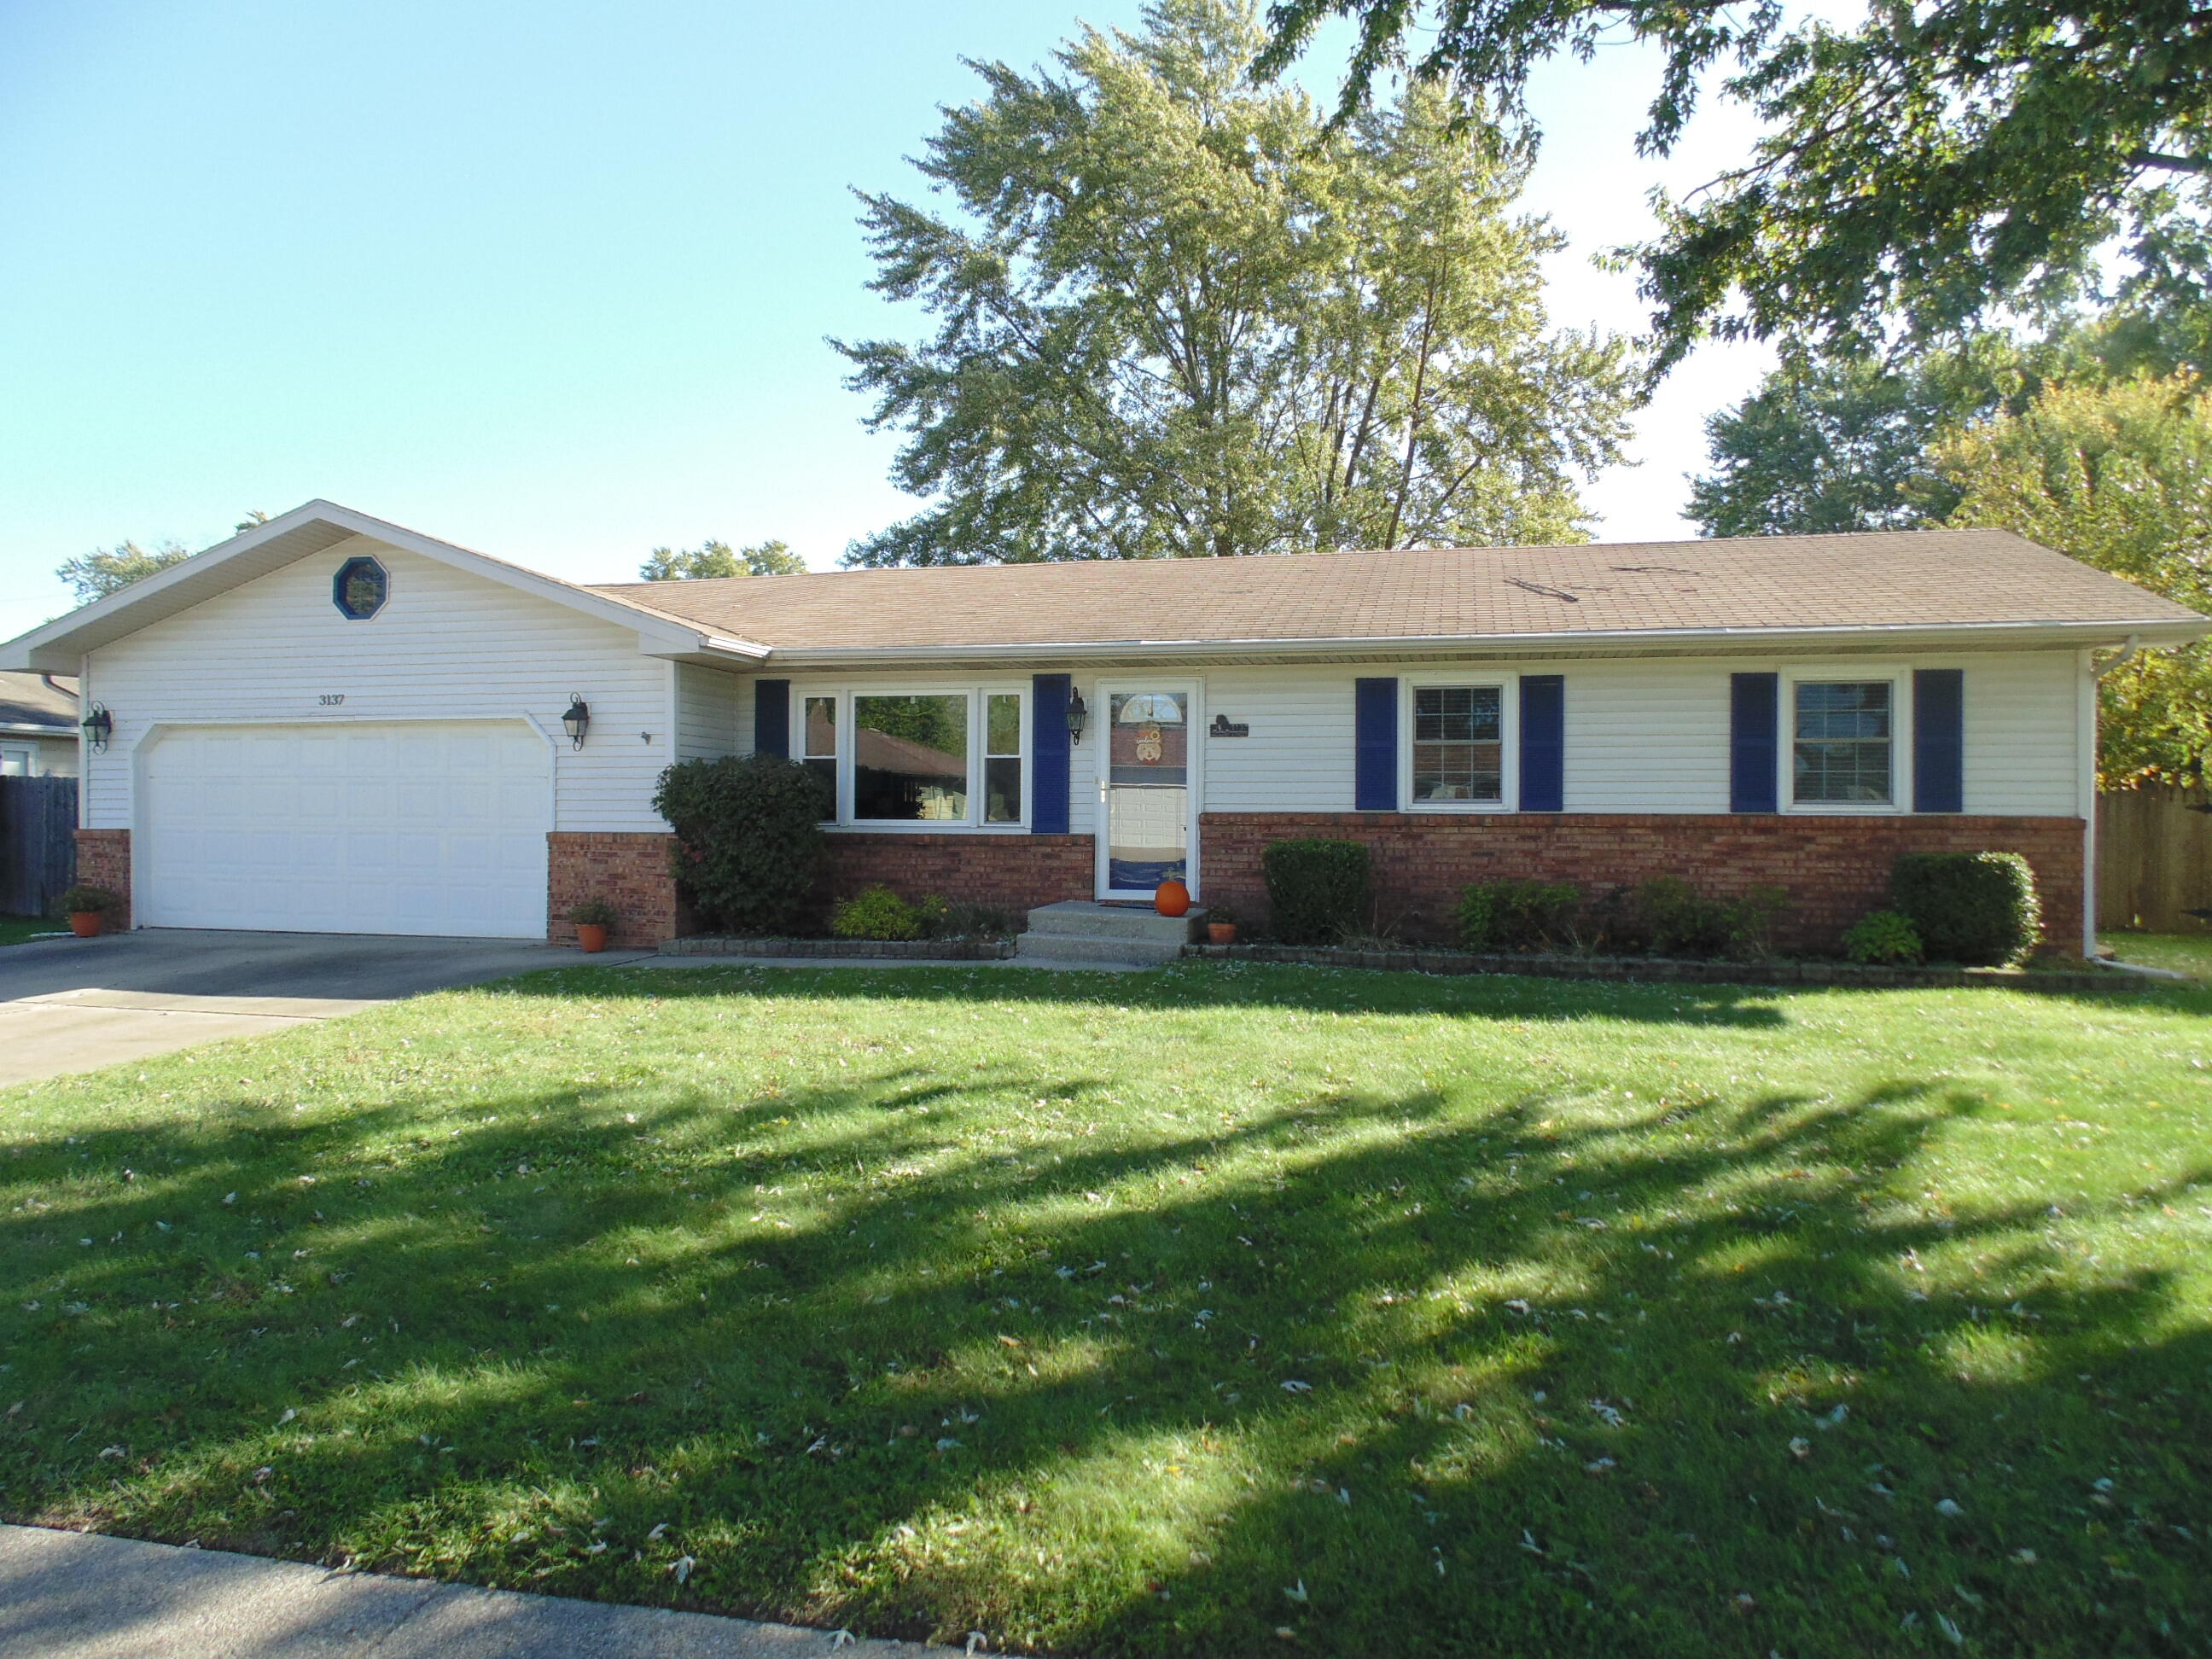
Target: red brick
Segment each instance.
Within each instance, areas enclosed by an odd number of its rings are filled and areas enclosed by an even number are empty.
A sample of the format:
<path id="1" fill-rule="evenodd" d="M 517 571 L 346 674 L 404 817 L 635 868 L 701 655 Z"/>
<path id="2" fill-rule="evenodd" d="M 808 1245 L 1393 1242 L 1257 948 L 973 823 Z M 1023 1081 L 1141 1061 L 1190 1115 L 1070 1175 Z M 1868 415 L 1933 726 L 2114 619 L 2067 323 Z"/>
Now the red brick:
<path id="1" fill-rule="evenodd" d="M 554 941 L 574 941 L 576 929 L 567 915 L 574 905 L 596 899 L 613 905 L 619 917 L 609 937 L 612 945 L 651 946 L 692 930 L 690 920 L 678 897 L 672 871 L 673 836 L 665 833 L 562 832 L 549 833 L 548 935 Z"/>
<path id="2" fill-rule="evenodd" d="M 1371 848 L 1378 922 L 1412 940 L 1451 941 L 1459 890 L 1468 883 L 1510 878 L 1571 881 L 1590 894 L 1664 875 L 1679 876 L 1713 896 L 1734 896 L 1771 883 L 1788 890 L 1794 908 L 1777 925 L 1777 945 L 1786 949 L 1833 949 L 1843 930 L 1886 902 L 1890 868 L 1899 854 L 1917 851 L 2014 851 L 2028 858 L 2041 892 L 2045 938 L 2066 951 L 2078 950 L 2081 933 L 2085 826 L 2079 818 L 1939 816 L 1858 817 L 1527 814 L 1492 817 L 1395 814 L 1206 814 L 1200 818 L 1202 896 L 1232 908 L 1255 926 L 1265 926 L 1267 905 L 1260 855 L 1269 842 L 1306 836 L 1359 840 Z"/>
<path id="3" fill-rule="evenodd" d="M 867 885 L 882 882 L 908 900 L 939 893 L 952 902 L 985 905 L 1014 913 L 1061 900 L 1091 898 L 1095 889 L 1095 843 L 1088 835 L 831 834 L 823 878 L 823 891 L 833 900 L 848 897 Z"/>
<path id="4" fill-rule="evenodd" d="M 131 830 L 121 829 L 79 829 L 75 833 L 76 883 L 105 888 L 117 894 L 123 903 L 109 914 L 106 926 L 112 930 L 123 931 L 131 927 Z"/>

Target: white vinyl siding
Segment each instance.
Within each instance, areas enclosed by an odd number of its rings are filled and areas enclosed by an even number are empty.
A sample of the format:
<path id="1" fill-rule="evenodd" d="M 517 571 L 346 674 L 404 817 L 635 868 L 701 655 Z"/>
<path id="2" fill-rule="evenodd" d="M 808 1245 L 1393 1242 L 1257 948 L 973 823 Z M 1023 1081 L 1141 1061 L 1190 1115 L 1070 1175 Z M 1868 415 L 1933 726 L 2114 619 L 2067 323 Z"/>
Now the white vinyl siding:
<path id="1" fill-rule="evenodd" d="M 530 719 L 555 750 L 555 828 L 564 830 L 650 832 L 666 829 L 650 806 L 656 778 L 674 755 L 672 665 L 641 654 L 634 631 L 384 544 L 356 538 L 96 650 L 89 660 L 95 696 L 113 712 L 117 729 L 107 752 L 89 757 L 84 822 L 91 828 L 133 828 L 133 751 L 153 725 L 259 722 L 308 724 Z M 371 550 L 391 573 L 390 600 L 372 620 L 342 617 L 331 602 L 331 578 L 347 556 Z M 573 693 L 590 703 L 592 720 L 585 748 L 572 751 L 559 722 Z"/>
<path id="2" fill-rule="evenodd" d="M 741 733 L 738 722 L 740 700 L 749 684 L 743 677 L 691 664 L 672 664 L 676 676 L 677 719 L 675 759 L 710 758 L 749 751 L 751 746 L 750 707 L 744 708 L 745 725 Z"/>
<path id="3" fill-rule="evenodd" d="M 1840 680 L 1854 678 L 1849 656 L 1811 659 L 1641 659 L 1515 661 L 1513 673 L 1565 676 L 1565 811 L 1569 813 L 1727 813 L 1729 807 L 1731 674 L 1754 671 Z M 1211 668 L 1204 675 L 1208 716 L 1250 726 L 1249 738 L 1209 739 L 1206 745 L 1202 810 L 1215 812 L 1348 812 L 1353 811 L 1354 679 L 1369 676 L 1395 676 L 1411 686 L 1480 672 L 1479 663 L 1360 665 Z M 2075 653 L 1969 653 L 1882 659 L 1887 664 L 1964 670 L 1965 812 L 1977 815 L 2079 816 Z M 1901 757 L 1912 742 L 1908 716 L 1903 715 L 1896 740 Z"/>

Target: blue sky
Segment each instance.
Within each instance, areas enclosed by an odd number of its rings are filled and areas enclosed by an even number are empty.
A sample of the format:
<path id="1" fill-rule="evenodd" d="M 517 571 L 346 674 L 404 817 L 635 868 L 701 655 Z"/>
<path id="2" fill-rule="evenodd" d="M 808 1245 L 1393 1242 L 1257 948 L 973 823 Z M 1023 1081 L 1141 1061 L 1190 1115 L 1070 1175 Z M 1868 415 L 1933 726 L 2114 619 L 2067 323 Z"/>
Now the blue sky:
<path id="1" fill-rule="evenodd" d="M 554 0 L 26 0 L 0 15 L 0 638 L 67 608 L 52 569 L 62 558 L 125 538 L 212 543 L 250 507 L 276 513 L 319 495 L 572 579 L 623 580 L 653 544 L 781 537 L 826 568 L 849 539 L 912 510 L 884 477 L 893 441 L 866 434 L 823 336 L 914 331 L 914 320 L 872 297 L 849 187 L 912 189 L 903 159 L 976 84 L 962 56 L 1035 63 L 1078 23 L 1130 23 L 1134 1 L 966 0 L 811 8 L 645 0 L 615 6 Z M 1695 184 L 1741 150 L 1747 128 L 1727 112 L 1699 122 L 1686 154 L 1663 167 L 1637 162 L 1629 143 L 1655 72 L 1648 56 L 1625 46 L 1540 76 L 1535 100 L 1550 133 L 1528 205 L 1554 216 L 1574 244 L 1553 266 L 1554 319 L 1629 330 L 1641 320 L 1628 280 L 1589 270 L 1591 251 L 1642 231 L 1651 184 Z M 1607 540 L 1684 534 L 1681 474 L 1702 461 L 1698 417 L 1743 394 L 1765 358 L 1755 349 L 1706 347 L 1677 375 L 1642 422 L 1638 458 L 1589 491 Z M 1314 64 L 1305 78 L 1325 92 L 1333 64 Z"/>

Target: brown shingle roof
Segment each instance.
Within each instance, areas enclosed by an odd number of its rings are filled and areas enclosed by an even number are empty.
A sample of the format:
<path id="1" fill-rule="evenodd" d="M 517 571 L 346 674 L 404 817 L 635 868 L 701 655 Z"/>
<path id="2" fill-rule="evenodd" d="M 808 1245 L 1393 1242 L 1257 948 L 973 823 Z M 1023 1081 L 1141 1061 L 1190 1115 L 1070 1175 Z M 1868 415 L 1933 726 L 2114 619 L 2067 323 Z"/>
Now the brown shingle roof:
<path id="1" fill-rule="evenodd" d="M 58 733 L 74 734 L 79 720 L 73 679 L 64 682 L 64 690 L 46 684 L 43 675 L 20 672 L 0 672 L 0 726 L 40 726 L 52 727 Z"/>
<path id="2" fill-rule="evenodd" d="M 593 590 L 782 651 L 864 651 L 978 646 L 1432 639 L 1686 630 L 1840 629 L 2063 623 L 2169 625 L 2202 621 L 2195 612 L 2006 532 L 1972 530 L 1562 546 L 1370 551 L 1235 558 L 913 568 L 601 586 Z"/>

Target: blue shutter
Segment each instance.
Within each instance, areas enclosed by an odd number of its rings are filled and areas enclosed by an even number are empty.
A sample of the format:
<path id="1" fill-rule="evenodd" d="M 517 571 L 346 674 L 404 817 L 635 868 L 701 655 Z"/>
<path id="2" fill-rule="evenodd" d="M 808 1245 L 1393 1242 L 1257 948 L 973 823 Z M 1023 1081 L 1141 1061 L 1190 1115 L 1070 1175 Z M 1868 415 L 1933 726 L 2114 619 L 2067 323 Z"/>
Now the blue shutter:
<path id="1" fill-rule="evenodd" d="M 1399 683 L 1395 678 L 1358 678 L 1355 682 L 1355 808 L 1363 811 L 1391 811 L 1399 809 L 1397 778 Z"/>
<path id="2" fill-rule="evenodd" d="M 1033 677 L 1031 702 L 1031 830 L 1035 834 L 1065 834 L 1069 832 L 1072 744 L 1066 722 L 1073 682 L 1067 674 L 1039 674 Z"/>
<path id="3" fill-rule="evenodd" d="M 1963 811 L 1963 672 L 1959 670 L 1923 670 L 1914 672 L 1913 810 L 1917 812 L 1948 813 Z"/>
<path id="4" fill-rule="evenodd" d="M 1519 809 L 1525 811 L 1562 811 L 1564 792 L 1564 676 L 1556 675 L 1523 676 L 1520 681 L 1519 738 Z"/>
<path id="5" fill-rule="evenodd" d="M 1733 812 L 1775 812 L 1778 809 L 1778 673 L 1738 673 L 1732 675 L 1731 722 L 1730 808 Z"/>
<path id="6" fill-rule="evenodd" d="M 756 752 L 788 757 L 790 747 L 790 682 L 787 679 L 757 679 L 755 683 L 755 721 L 754 748 Z"/>

